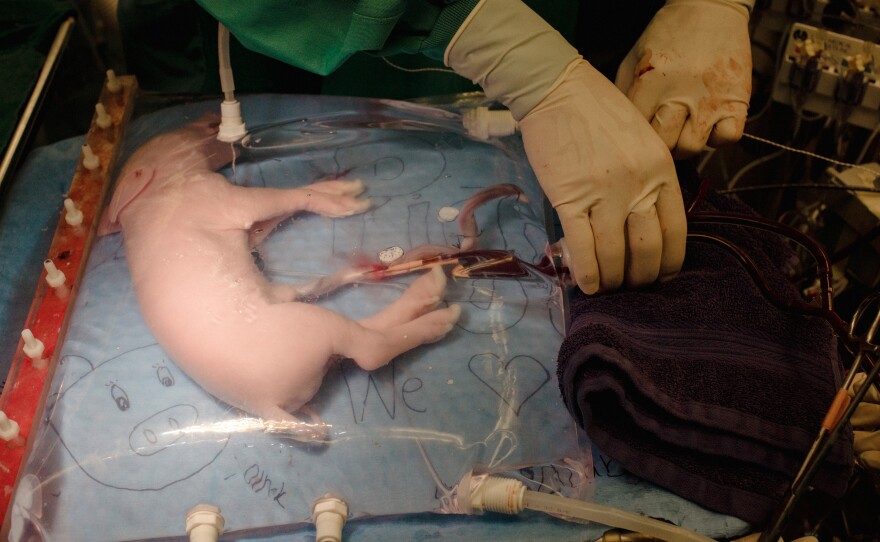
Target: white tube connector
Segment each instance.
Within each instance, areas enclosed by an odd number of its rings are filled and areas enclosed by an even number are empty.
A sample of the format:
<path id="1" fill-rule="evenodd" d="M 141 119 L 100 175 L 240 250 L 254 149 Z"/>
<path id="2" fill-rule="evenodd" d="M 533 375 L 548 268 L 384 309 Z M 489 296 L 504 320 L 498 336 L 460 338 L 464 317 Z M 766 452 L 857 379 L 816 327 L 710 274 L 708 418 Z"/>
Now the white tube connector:
<path id="1" fill-rule="evenodd" d="M 115 93 L 119 92 L 122 88 L 122 84 L 118 79 L 113 69 L 108 69 L 106 72 L 106 87 L 111 93 Z"/>
<path id="2" fill-rule="evenodd" d="M 312 520 L 316 528 L 316 542 L 342 542 L 342 530 L 348 515 L 348 507 L 346 503 L 338 498 L 327 496 L 315 501 L 312 511 Z"/>
<path id="3" fill-rule="evenodd" d="M 26 328 L 21 332 L 21 336 L 24 342 L 23 347 L 23 353 L 34 362 L 41 360 L 45 349 L 44 344 L 40 340 L 35 337 L 30 329 Z"/>
<path id="4" fill-rule="evenodd" d="M 234 142 L 239 140 L 245 136 L 247 132 L 241 113 L 240 101 L 236 100 L 224 100 L 221 104 L 221 122 L 219 127 L 218 140 L 226 142 Z"/>
<path id="5" fill-rule="evenodd" d="M 689 530 L 637 514 L 590 502 L 528 490 L 523 483 L 518 480 L 494 476 L 472 476 L 469 472 L 460 481 L 457 492 L 460 512 L 468 514 L 481 514 L 485 511 L 513 514 L 517 514 L 526 509 L 543 512 L 555 517 L 578 523 L 593 522 L 638 533 L 643 533 L 668 542 L 713 542 L 709 538 Z"/>
<path id="6" fill-rule="evenodd" d="M 4 411 L 0 411 L 0 439 L 7 442 L 13 441 L 19 437 L 20 429 L 19 424 L 13 420 L 9 419 Z"/>
<path id="7" fill-rule="evenodd" d="M 225 521 L 219 508 L 215 506 L 207 504 L 199 504 L 188 511 L 186 518 L 186 533 L 189 537 L 190 542 L 216 542 L 223 530 L 225 525 Z"/>
<path id="8" fill-rule="evenodd" d="M 475 488 L 471 491 L 469 503 L 470 513 L 481 514 L 487 511 L 514 515 L 520 513 L 523 509 L 523 497 L 527 488 L 523 483 L 515 479 L 489 476 L 477 483 Z"/>
<path id="9" fill-rule="evenodd" d="M 83 166 L 89 170 L 93 170 L 97 169 L 100 165 L 100 158 L 96 155 L 88 144 L 89 143 L 84 143 L 82 147 Z"/>
<path id="10" fill-rule="evenodd" d="M 218 54 L 219 76 L 224 99 L 221 105 L 221 122 L 217 139 L 224 142 L 236 142 L 248 134 L 241 113 L 240 103 L 234 97 L 235 88 L 229 49 L 230 34 L 228 29 L 223 23 L 218 23 Z"/>
<path id="11" fill-rule="evenodd" d="M 46 282 L 53 288 L 57 288 L 65 284 L 66 277 L 63 271 L 59 270 L 51 259 L 46 259 L 44 262 L 44 267 L 46 271 Z"/>
<path id="12" fill-rule="evenodd" d="M 81 210 L 77 208 L 74 201 L 70 198 L 66 198 L 64 201 L 65 213 L 65 222 L 71 226 L 81 226 L 83 219 L 83 214 Z"/>
<path id="13" fill-rule="evenodd" d="M 95 105 L 96 117 L 95 121 L 97 126 L 102 129 L 105 129 L 113 125 L 113 121 L 112 116 L 108 113 L 104 105 L 100 102 Z"/>
<path id="14" fill-rule="evenodd" d="M 479 107 L 465 111 L 462 117 L 462 122 L 465 129 L 470 136 L 483 140 L 487 140 L 491 137 L 500 137 L 514 134 L 516 132 L 518 125 L 512 114 L 509 110 L 490 110 L 486 107 Z"/>

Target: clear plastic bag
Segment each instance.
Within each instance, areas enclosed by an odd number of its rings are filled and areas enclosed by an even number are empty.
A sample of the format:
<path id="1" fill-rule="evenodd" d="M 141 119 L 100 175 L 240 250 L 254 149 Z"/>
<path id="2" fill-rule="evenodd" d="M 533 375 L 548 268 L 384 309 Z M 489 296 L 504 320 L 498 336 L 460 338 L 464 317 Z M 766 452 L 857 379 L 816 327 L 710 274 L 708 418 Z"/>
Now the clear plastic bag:
<path id="1" fill-rule="evenodd" d="M 252 129 L 235 163 L 221 172 L 241 186 L 298 187 L 325 178 L 362 178 L 373 206 L 364 214 L 335 220 L 308 214 L 284 222 L 254 253 L 255 262 L 273 282 L 307 282 L 365 260 L 376 261 L 388 251 L 406 253 L 426 244 L 456 246 L 462 241 L 457 222 L 443 218 L 479 190 L 502 182 L 517 185 L 528 198 L 501 197 L 477 209 L 478 247 L 511 253 L 522 273 L 516 276 L 498 272 L 450 278 L 444 302 L 461 304 L 464 316 L 446 339 L 405 353 L 383 368 L 367 374 L 348 359 L 334 364 L 310 404 L 333 429 L 330 443 L 312 447 L 267 430 L 259 420 L 212 397 L 175 365 L 153 337 L 140 314 L 119 233 L 99 238 L 93 246 L 34 446 L 12 507 L 12 540 L 39 531 L 44 539 L 87 540 L 147 539 L 182 535 L 184 512 L 198 503 L 210 503 L 223 509 L 227 530 L 241 534 L 282 532 L 310 522 L 312 502 L 328 493 L 347 501 L 352 518 L 431 512 L 456 513 L 457 483 L 470 472 L 532 473 L 532 488 L 577 497 L 588 494 L 593 471 L 588 447 L 578 444 L 578 430 L 559 398 L 554 363 L 564 329 L 564 293 L 555 276 L 536 270 L 548 244 L 540 192 L 517 137 L 480 142 L 464 133 L 458 108 L 347 98 L 279 96 L 256 96 L 243 99 L 244 116 Z M 377 281 L 360 281 L 313 301 L 351 318 L 362 318 L 391 303 L 415 276 L 406 274 Z M 218 105 L 214 102 L 174 106 L 135 120 L 126 139 L 127 154 L 154 135 L 178 127 Z"/>

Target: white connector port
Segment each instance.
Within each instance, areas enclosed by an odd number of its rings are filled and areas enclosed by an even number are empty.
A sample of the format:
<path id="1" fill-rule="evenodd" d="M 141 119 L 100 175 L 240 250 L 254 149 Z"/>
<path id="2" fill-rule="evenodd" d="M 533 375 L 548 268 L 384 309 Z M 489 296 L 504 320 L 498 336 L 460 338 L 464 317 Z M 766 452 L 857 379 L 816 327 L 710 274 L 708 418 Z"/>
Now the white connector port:
<path id="1" fill-rule="evenodd" d="M 219 127 L 218 140 L 226 142 L 234 142 L 239 140 L 245 136 L 247 132 L 241 113 L 240 101 L 236 100 L 226 100 L 221 103 L 221 123 Z"/>
<path id="2" fill-rule="evenodd" d="M 465 111 L 462 117 L 462 124 L 469 135 L 478 139 L 486 140 L 492 137 L 499 137 L 511 135 L 516 132 L 518 125 L 512 114 L 509 110 L 490 110 L 486 107 L 478 107 Z"/>
<path id="3" fill-rule="evenodd" d="M 342 538 L 342 530 L 348 515 L 348 507 L 346 503 L 340 499 L 331 496 L 327 496 L 315 501 L 312 512 L 312 520 L 316 528 L 316 542 L 341 542 Z"/>
<path id="4" fill-rule="evenodd" d="M 800 23 L 791 26 L 778 72 L 775 77 L 772 100 L 790 105 L 802 100 L 801 107 L 807 111 L 833 117 L 841 110 L 837 99 L 838 85 L 854 71 L 860 71 L 864 76 L 864 93 L 859 104 L 851 108 L 845 120 L 849 124 L 872 130 L 880 121 L 880 82 L 866 67 L 864 58 L 880 58 L 880 45 Z M 799 94 L 791 82 L 792 72 L 800 67 L 806 58 L 816 58 L 814 86 L 808 93 Z"/>
<path id="5" fill-rule="evenodd" d="M 186 533 L 189 537 L 190 542 L 216 542 L 223 530 L 225 525 L 225 521 L 219 508 L 215 506 L 207 504 L 199 504 L 188 511 L 186 517 Z"/>

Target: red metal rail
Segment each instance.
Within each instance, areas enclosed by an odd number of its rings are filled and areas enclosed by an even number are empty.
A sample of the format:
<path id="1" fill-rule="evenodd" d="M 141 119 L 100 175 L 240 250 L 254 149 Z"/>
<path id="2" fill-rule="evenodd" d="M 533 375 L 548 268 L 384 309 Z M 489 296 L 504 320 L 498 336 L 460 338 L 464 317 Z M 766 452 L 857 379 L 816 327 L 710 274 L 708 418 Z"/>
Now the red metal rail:
<path id="1" fill-rule="evenodd" d="M 7 443 L 0 441 L 0 509 L 4 514 L 4 533 L 8 530 L 8 511 L 20 470 L 33 445 L 33 430 L 38 424 L 57 361 L 57 353 L 65 335 L 70 311 L 73 306 L 106 195 L 110 185 L 110 177 L 121 151 L 124 132 L 130 118 L 138 81 L 132 76 L 115 77 L 111 72 L 99 98 L 111 121 L 110 125 L 102 128 L 96 111 L 85 141 L 101 163 L 93 170 L 87 169 L 80 157 L 67 195 L 83 214 L 81 225 L 72 226 L 67 223 L 62 212 L 47 257 L 68 277 L 63 288 L 53 288 L 46 284 L 44 271 L 35 293 L 27 319 L 22 328 L 29 329 L 45 346 L 42 364 L 35 364 L 24 353 L 21 339 L 11 362 L 11 367 L 0 400 L 0 409 L 20 427 L 20 437 Z"/>

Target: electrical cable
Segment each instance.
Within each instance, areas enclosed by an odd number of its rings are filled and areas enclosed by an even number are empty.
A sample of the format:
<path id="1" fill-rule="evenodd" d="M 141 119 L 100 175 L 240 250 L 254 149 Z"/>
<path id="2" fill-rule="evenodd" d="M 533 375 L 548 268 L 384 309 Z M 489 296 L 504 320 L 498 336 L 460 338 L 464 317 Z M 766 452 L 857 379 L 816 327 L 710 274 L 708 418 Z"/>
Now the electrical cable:
<path id="1" fill-rule="evenodd" d="M 880 131 L 880 121 L 878 123 L 868 137 L 863 146 L 858 156 L 855 161 L 858 164 L 862 164 L 864 160 L 867 153 L 877 136 Z"/>
<path id="2" fill-rule="evenodd" d="M 409 73 L 431 72 L 450 73 L 448 74 L 459 75 L 451 69 L 430 67 L 420 68 L 406 68 L 402 66 L 396 64 L 392 62 L 386 57 L 382 56 L 383 61 L 391 67 L 398 70 Z"/>
<path id="3" fill-rule="evenodd" d="M 700 160 L 696 168 L 697 173 L 701 174 L 703 170 L 717 151 L 715 148 L 711 148 L 706 151 L 704 155 Z"/>
<path id="4" fill-rule="evenodd" d="M 878 175 L 877 171 L 871 169 L 860 165 L 837 160 L 814 153 L 778 143 L 761 137 L 746 133 L 742 136 L 751 139 L 792 152 L 802 154 L 810 157 L 819 159 L 836 165 L 862 170 L 868 172 L 876 178 Z"/>
<path id="5" fill-rule="evenodd" d="M 786 39 L 780 38 L 776 48 L 775 52 L 772 56 L 774 64 L 774 74 L 779 73 L 781 67 L 783 52 L 785 48 Z M 772 98 L 772 91 L 771 95 L 757 112 L 746 119 L 746 125 L 762 117 L 770 108 L 774 100 Z M 788 23 L 781 34 L 781 36 L 788 36 L 793 23 Z M 762 44 L 763 49 L 769 52 L 770 47 Z"/>
<path id="6" fill-rule="evenodd" d="M 774 152 L 754 160 L 739 170 L 728 182 L 728 190 L 734 189 L 734 188 L 738 182 L 743 176 L 754 168 L 780 157 L 784 154 L 785 150 L 778 150 Z"/>
<path id="7" fill-rule="evenodd" d="M 788 189 L 812 189 L 835 190 L 840 190 L 873 193 L 880 193 L 880 188 L 868 187 L 859 187 L 818 183 L 777 183 L 763 185 L 723 189 L 718 190 L 717 193 L 722 194 L 729 194 L 767 190 Z"/>

